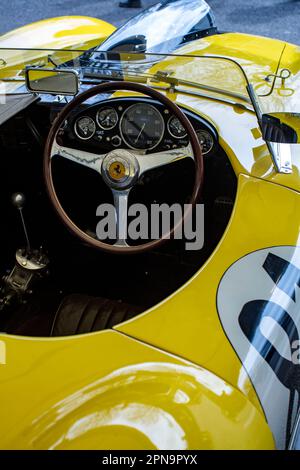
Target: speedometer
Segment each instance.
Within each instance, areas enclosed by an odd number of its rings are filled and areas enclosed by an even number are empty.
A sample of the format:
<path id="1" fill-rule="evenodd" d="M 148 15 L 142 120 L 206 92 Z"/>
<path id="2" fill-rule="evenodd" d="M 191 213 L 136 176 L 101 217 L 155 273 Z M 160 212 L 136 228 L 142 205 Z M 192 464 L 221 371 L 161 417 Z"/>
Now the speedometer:
<path id="1" fill-rule="evenodd" d="M 84 116 L 79 118 L 78 118 L 75 123 L 74 130 L 76 135 L 81 139 L 86 140 L 91 138 L 95 134 L 96 128 L 96 124 L 94 120 L 88 116 Z"/>
<path id="2" fill-rule="evenodd" d="M 157 146 L 161 141 L 164 134 L 165 126 L 163 118 L 161 114 L 154 106 L 144 103 L 139 103 L 131 106 L 123 113 L 120 124 L 121 133 L 124 141 L 130 148 L 150 150 Z"/>

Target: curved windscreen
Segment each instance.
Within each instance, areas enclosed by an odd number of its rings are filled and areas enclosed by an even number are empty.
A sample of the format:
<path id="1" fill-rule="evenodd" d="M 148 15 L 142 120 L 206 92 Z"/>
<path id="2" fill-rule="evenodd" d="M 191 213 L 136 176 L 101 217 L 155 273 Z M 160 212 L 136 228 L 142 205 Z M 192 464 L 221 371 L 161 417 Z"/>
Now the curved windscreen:
<path id="1" fill-rule="evenodd" d="M 208 4 L 203 0 L 167 0 L 154 5 L 128 21 L 124 26 L 120 28 L 114 33 L 103 43 L 99 46 L 99 50 L 104 51 L 112 51 L 114 50 L 130 52 L 138 51 L 147 52 L 168 53 L 173 51 L 181 45 L 191 40 L 205 36 L 216 32 L 215 22 L 214 17 Z"/>

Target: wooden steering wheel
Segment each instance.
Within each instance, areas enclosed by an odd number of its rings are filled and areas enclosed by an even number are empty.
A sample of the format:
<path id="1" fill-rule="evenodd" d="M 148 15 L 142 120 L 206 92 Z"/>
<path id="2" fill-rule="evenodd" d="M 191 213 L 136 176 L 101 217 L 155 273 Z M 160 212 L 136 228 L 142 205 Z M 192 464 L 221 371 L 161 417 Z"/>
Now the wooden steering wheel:
<path id="1" fill-rule="evenodd" d="M 53 206 L 59 217 L 68 229 L 83 242 L 93 247 L 109 253 L 122 254 L 134 254 L 144 252 L 156 248 L 169 239 L 176 229 L 182 225 L 198 198 L 203 185 L 204 174 L 203 169 L 203 157 L 200 144 L 194 129 L 189 120 L 177 105 L 161 93 L 142 84 L 118 81 L 97 85 L 78 95 L 61 111 L 52 125 L 47 138 L 44 154 L 44 176 L 48 193 Z M 61 146 L 57 141 L 57 135 L 59 130 L 65 122 L 71 112 L 88 99 L 103 93 L 115 92 L 120 90 L 137 92 L 154 99 L 163 104 L 168 111 L 178 119 L 185 129 L 190 142 L 188 146 L 178 149 L 173 149 L 145 155 L 139 155 L 133 151 L 126 149 L 118 148 L 106 154 L 88 152 Z M 141 175 L 151 169 L 172 163 L 183 158 L 193 158 L 195 165 L 195 174 L 194 185 L 189 208 L 183 215 L 180 221 L 167 233 L 163 234 L 160 239 L 153 240 L 137 246 L 128 246 L 126 242 L 127 225 L 128 196 L 131 189 Z M 110 188 L 113 194 L 117 217 L 117 228 L 120 235 L 116 244 L 111 245 L 89 235 L 82 230 L 68 217 L 61 204 L 55 190 L 52 172 L 52 158 L 57 155 L 92 169 L 100 174 L 105 182 Z M 117 163 L 122 169 L 122 176 L 115 174 L 113 170 Z"/>

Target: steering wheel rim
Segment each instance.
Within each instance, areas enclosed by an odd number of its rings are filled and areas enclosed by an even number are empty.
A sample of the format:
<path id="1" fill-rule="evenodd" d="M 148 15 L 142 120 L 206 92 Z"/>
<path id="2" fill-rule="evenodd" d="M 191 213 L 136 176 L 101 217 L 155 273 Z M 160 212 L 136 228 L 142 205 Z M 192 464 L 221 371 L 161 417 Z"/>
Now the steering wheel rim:
<path id="1" fill-rule="evenodd" d="M 48 195 L 53 206 L 60 219 L 70 232 L 84 243 L 108 253 L 121 254 L 133 254 L 142 253 L 158 247 L 167 241 L 179 227 L 181 227 L 199 198 L 203 186 L 204 176 L 204 168 L 202 150 L 195 131 L 189 120 L 177 105 L 164 95 L 156 90 L 144 85 L 138 83 L 121 81 L 103 83 L 95 86 L 77 95 L 72 101 L 68 103 L 58 115 L 51 126 L 45 145 L 43 165 L 44 177 Z M 63 208 L 56 193 L 53 181 L 51 161 L 52 157 L 52 149 L 56 140 L 57 133 L 68 116 L 74 109 L 85 101 L 99 94 L 121 91 L 137 92 L 152 98 L 161 103 L 177 118 L 185 128 L 193 151 L 195 166 L 195 175 L 193 191 L 189 204 L 189 208 L 184 213 L 180 221 L 167 233 L 160 238 L 135 246 L 129 246 L 111 245 L 104 242 L 89 235 L 79 228 L 69 217 Z"/>

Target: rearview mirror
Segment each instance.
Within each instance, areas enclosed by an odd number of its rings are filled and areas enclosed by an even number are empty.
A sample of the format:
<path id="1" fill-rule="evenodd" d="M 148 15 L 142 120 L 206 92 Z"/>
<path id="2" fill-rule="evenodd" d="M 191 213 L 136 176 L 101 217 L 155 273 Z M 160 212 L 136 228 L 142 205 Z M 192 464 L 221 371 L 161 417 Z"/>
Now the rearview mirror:
<path id="1" fill-rule="evenodd" d="M 79 75 L 74 69 L 59 69 L 43 68 L 27 67 L 25 71 L 26 87 L 30 92 L 41 93 L 46 93 L 58 95 L 68 95 L 73 96 L 77 94 L 79 90 Z"/>
<path id="2" fill-rule="evenodd" d="M 261 127 L 264 140 L 268 142 L 272 142 L 286 144 L 293 144 L 300 143 L 300 113 L 289 113 L 280 112 L 276 113 L 262 114 Z"/>

